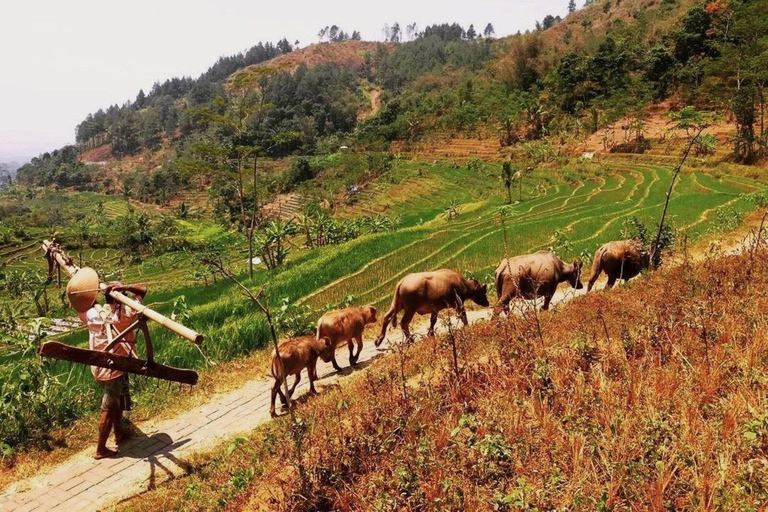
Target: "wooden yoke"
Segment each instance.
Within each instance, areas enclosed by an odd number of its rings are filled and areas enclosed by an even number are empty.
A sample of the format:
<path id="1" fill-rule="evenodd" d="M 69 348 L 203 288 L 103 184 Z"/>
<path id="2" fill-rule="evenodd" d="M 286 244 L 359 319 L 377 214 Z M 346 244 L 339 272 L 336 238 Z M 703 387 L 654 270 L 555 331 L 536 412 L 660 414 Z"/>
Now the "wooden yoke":
<path id="1" fill-rule="evenodd" d="M 152 320 L 194 343 L 198 345 L 205 339 L 202 335 L 145 306 L 139 302 L 117 291 L 111 291 L 110 296 L 116 301 L 129 307 L 137 312 L 137 320 L 115 337 L 103 351 L 98 351 L 73 347 L 57 342 L 47 342 L 42 344 L 39 351 L 41 356 L 111 369 L 192 385 L 198 382 L 198 374 L 192 370 L 175 368 L 154 362 L 154 352 L 146 320 Z M 48 264 L 48 280 L 52 282 L 54 268 L 58 273 L 63 268 L 71 278 L 80 269 L 54 240 L 44 241 L 42 245 Z M 108 351 L 117 344 L 123 341 L 126 336 L 137 330 L 141 330 L 146 346 L 147 360 L 113 354 Z M 100 283 L 99 287 L 103 292 L 108 287 L 105 283 Z"/>

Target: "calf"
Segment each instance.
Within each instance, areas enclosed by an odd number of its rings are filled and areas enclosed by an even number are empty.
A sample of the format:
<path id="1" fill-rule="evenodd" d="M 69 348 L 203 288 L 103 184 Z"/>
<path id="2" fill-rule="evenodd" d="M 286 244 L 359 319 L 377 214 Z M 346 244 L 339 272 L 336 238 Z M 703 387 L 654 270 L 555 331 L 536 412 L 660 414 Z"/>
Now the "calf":
<path id="1" fill-rule="evenodd" d="M 336 371 L 342 371 L 335 358 L 335 348 L 346 342 L 349 349 L 349 359 L 350 365 L 355 365 L 359 358 L 363 345 L 362 335 L 366 325 L 377 322 L 377 310 L 371 305 L 363 307 L 350 307 L 345 309 L 332 311 L 325 314 L 318 320 L 317 329 L 317 338 L 328 337 L 332 343 L 332 348 L 326 350 L 319 356 L 326 362 L 331 361 Z M 354 353 L 353 339 L 357 344 L 357 353 Z"/>
<path id="2" fill-rule="evenodd" d="M 280 395 L 282 404 L 287 406 L 287 400 L 281 388 L 282 376 L 280 361 L 281 359 L 286 375 L 295 375 L 295 380 L 287 395 L 291 397 L 301 377 L 301 371 L 306 367 L 309 379 L 311 394 L 317 394 L 314 383 L 317 378 L 316 369 L 316 362 L 321 353 L 332 346 L 331 340 L 326 337 L 319 339 L 309 335 L 288 340 L 278 345 L 279 355 L 273 351 L 271 366 L 271 373 L 275 380 L 271 393 L 271 400 L 270 413 L 272 417 L 276 417 L 275 408 L 276 394 Z"/>

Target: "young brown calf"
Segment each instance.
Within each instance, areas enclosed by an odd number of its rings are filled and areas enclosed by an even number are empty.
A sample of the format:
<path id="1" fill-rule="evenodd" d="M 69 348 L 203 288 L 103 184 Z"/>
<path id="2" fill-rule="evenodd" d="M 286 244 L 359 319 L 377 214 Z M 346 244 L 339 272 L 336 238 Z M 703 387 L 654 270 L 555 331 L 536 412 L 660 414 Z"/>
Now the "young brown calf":
<path id="1" fill-rule="evenodd" d="M 320 353 L 332 346 L 331 340 L 326 337 L 318 339 L 310 335 L 295 338 L 284 342 L 279 345 L 279 356 L 273 351 L 271 366 L 271 373 L 275 380 L 271 393 L 271 400 L 270 413 L 272 417 L 276 417 L 275 408 L 276 395 L 280 395 L 282 404 L 287 406 L 287 400 L 281 388 L 282 378 L 280 360 L 282 360 L 286 376 L 295 374 L 295 380 L 288 393 L 291 397 L 301 377 L 301 371 L 306 367 L 309 379 L 311 394 L 317 394 L 313 383 L 317 379 L 316 370 L 316 363 Z"/>

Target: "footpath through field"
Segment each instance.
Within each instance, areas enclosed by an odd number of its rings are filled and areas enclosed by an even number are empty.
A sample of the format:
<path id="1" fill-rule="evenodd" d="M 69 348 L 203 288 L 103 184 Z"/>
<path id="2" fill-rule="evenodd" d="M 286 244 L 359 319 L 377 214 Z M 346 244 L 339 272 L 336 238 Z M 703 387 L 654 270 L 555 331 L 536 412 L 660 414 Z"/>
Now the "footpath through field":
<path id="1" fill-rule="evenodd" d="M 0 510 L 27 511 L 71 511 L 104 509 L 150 489 L 171 478 L 185 474 L 187 465 L 185 460 L 194 453 L 206 451 L 227 440 L 249 432 L 270 419 L 269 405 L 272 380 L 263 377 L 249 381 L 234 391 L 216 396 L 210 402 L 171 419 L 156 423 L 148 422 L 137 425 L 142 434 L 121 445 L 118 457 L 98 460 L 92 459 L 93 447 L 89 448 L 54 468 L 49 472 L 13 484 L 0 498 Z M 319 391 L 330 383 L 341 382 L 350 369 L 338 374 L 329 363 L 318 361 Z M 387 351 L 387 341 L 378 350 L 370 338 L 365 344 L 357 366 L 365 372 L 366 363 Z M 562 288 L 553 299 L 553 304 L 564 302 L 585 292 Z M 470 323 L 488 319 L 491 310 L 467 311 Z M 412 323 L 414 334 L 426 334 L 428 317 L 421 317 L 420 321 Z M 297 389 L 295 399 L 308 392 L 308 381 L 305 377 Z M 399 329 L 390 329 L 389 339 L 401 336 Z M 340 364 L 345 365 L 346 349 L 339 351 Z M 435 330 L 443 333 L 448 327 L 439 323 Z M 452 322 L 458 321 L 454 314 Z"/>

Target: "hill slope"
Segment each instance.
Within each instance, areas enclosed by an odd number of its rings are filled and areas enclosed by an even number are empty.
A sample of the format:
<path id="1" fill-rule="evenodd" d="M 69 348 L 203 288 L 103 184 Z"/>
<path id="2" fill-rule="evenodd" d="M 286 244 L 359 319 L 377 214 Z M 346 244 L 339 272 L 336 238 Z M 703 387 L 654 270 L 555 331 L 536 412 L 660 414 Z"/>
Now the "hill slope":
<path id="1" fill-rule="evenodd" d="M 656 274 L 611 292 L 588 294 L 553 312 L 492 321 L 462 330 L 453 337 L 423 340 L 401 349 L 343 387 L 332 387 L 300 407 L 302 450 L 299 455 L 285 420 L 260 428 L 209 463 L 193 469 L 189 477 L 127 503 L 132 511 L 179 507 L 193 493 L 197 508 L 212 508 L 222 501 L 234 509 L 421 509 L 436 506 L 453 510 L 611 510 L 638 507 L 660 510 L 759 508 L 768 500 L 765 485 L 766 413 L 762 398 L 766 391 L 768 340 L 762 327 L 768 305 L 768 256 L 763 249 L 754 256 L 731 256 Z M 458 360 L 452 359 L 452 343 L 456 345 Z"/>

